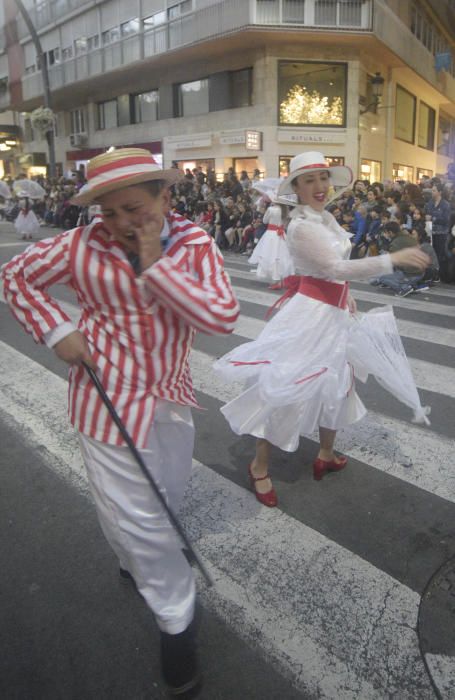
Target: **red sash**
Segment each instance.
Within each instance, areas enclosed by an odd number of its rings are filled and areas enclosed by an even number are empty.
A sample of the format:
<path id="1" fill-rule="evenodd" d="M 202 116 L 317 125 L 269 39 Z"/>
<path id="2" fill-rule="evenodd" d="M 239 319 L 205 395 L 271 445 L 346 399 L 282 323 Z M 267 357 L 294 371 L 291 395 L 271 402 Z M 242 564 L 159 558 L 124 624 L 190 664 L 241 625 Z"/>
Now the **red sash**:
<path id="1" fill-rule="evenodd" d="M 301 294 L 339 308 L 346 309 L 349 292 L 349 282 L 337 283 L 309 276 L 297 275 L 292 275 L 285 278 L 282 283 L 282 287 L 287 291 L 273 304 L 266 314 L 266 318 L 269 318 L 273 311 L 280 309 L 283 304 L 297 293 Z"/>
<path id="2" fill-rule="evenodd" d="M 284 238 L 285 238 L 285 228 L 281 225 L 279 226 L 275 224 L 268 224 L 267 229 L 271 231 L 275 231 L 278 235 L 279 237 Z"/>

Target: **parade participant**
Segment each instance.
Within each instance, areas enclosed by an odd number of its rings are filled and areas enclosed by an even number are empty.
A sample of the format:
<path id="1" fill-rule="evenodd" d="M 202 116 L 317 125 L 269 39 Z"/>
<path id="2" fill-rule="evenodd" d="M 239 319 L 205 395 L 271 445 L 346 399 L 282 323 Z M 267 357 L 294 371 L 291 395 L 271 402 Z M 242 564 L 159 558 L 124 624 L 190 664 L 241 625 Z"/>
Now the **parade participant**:
<path id="1" fill-rule="evenodd" d="M 269 322 L 256 340 L 239 346 L 215 363 L 215 368 L 226 380 L 247 381 L 245 390 L 221 409 L 236 434 L 250 434 L 258 438 L 255 457 L 249 467 L 249 474 L 257 499 L 266 506 L 276 506 L 277 497 L 268 474 L 271 443 L 288 452 L 297 450 L 300 435 L 310 435 L 319 428 L 320 446 L 318 455 L 313 465 L 314 479 L 319 480 L 329 471 L 339 471 L 346 466 L 347 458 L 336 456 L 334 450 L 336 431 L 357 421 L 365 414 L 365 409 L 355 390 L 352 365 L 349 361 L 348 344 L 351 322 L 348 316 L 357 310 L 346 280 L 356 280 L 392 272 L 393 266 L 407 264 L 424 269 L 428 263 L 428 257 L 415 247 L 395 253 L 349 261 L 351 246 L 348 234 L 324 208 L 328 199 L 330 186 L 348 187 L 353 177 L 347 166 L 328 166 L 322 153 L 306 152 L 294 157 L 290 164 L 290 174 L 281 184 L 278 194 L 288 197 L 295 192 L 299 203 L 292 212 L 288 232 L 288 243 L 297 274 L 285 280 L 284 285 L 288 289 L 276 306 L 288 301 Z"/>
<path id="2" fill-rule="evenodd" d="M 126 148 L 105 153 L 90 160 L 87 171 L 88 183 L 73 200 L 79 205 L 100 204 L 101 214 L 90 225 L 67 231 L 33 245 L 3 267 L 4 294 L 14 315 L 36 341 L 49 345 L 70 367 L 69 410 L 71 422 L 79 432 L 80 444 L 101 527 L 118 558 L 121 570 L 131 573 L 138 589 L 155 615 L 161 634 L 162 674 L 174 695 L 196 686 L 198 679 L 193 623 L 195 585 L 192 572 L 172 528 L 102 402 L 82 363 L 95 369 L 107 393 L 173 512 L 179 509 L 191 471 L 194 430 L 190 407 L 198 407 L 192 387 L 188 358 L 196 330 L 211 334 L 231 333 L 238 315 L 238 306 L 220 255 L 210 235 L 176 213 L 169 213 L 170 195 L 168 187 L 181 178 L 178 169 L 162 170 L 146 149 Z M 77 331 L 56 300 L 45 290 L 58 282 L 74 288 L 82 312 Z"/>
<path id="3" fill-rule="evenodd" d="M 30 205 L 29 198 L 20 194 L 18 195 L 20 198 L 19 202 L 20 210 L 14 224 L 16 231 L 20 236 L 22 240 L 30 239 L 40 231 L 40 225 L 38 219 Z"/>
<path id="4" fill-rule="evenodd" d="M 261 280 L 267 280 L 276 283 L 293 273 L 293 264 L 286 241 L 286 236 L 284 223 L 285 215 L 285 206 L 272 200 L 264 214 L 263 219 L 263 223 L 267 225 L 266 231 L 261 237 L 248 261 L 252 265 L 257 265 L 256 272 L 256 276 Z"/>

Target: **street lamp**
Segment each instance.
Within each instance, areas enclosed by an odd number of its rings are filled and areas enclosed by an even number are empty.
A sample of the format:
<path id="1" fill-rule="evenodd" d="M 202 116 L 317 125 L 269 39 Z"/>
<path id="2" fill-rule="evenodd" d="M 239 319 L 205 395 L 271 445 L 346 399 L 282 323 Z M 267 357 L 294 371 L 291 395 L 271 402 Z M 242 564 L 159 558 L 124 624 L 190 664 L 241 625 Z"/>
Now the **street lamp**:
<path id="1" fill-rule="evenodd" d="M 379 72 L 376 72 L 374 76 L 370 79 L 372 99 L 370 103 L 362 110 L 361 109 L 360 114 L 363 114 L 367 112 L 371 112 L 375 113 L 379 104 L 381 98 L 383 94 L 384 79 Z"/>
<path id="2" fill-rule="evenodd" d="M 43 84 L 43 99 L 45 108 L 51 109 L 51 96 L 49 78 L 46 59 L 44 55 L 40 39 L 30 16 L 22 1 L 23 0 L 14 0 L 17 7 L 20 12 L 29 31 L 34 44 L 41 71 Z M 54 132 L 53 128 L 48 130 L 45 135 L 48 144 L 49 158 L 49 177 L 54 178 L 56 173 L 55 156 L 55 149 Z"/>

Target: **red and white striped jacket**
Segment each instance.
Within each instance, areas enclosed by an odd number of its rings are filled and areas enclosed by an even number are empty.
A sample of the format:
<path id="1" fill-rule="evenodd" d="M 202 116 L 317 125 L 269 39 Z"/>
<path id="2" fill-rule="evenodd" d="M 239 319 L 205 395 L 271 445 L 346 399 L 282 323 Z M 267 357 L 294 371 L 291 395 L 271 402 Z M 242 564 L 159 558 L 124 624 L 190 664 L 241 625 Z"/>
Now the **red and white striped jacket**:
<path id="1" fill-rule="evenodd" d="M 62 233 L 51 239 L 45 239 L 28 248 L 2 268 L 5 297 L 15 317 L 37 342 L 44 342 L 45 334 L 70 319 L 46 290 L 56 283 L 69 285 L 75 290 L 82 313 L 78 327 L 88 340 L 91 353 L 98 367 L 98 376 L 137 447 L 144 447 L 158 397 L 182 405 L 198 406 L 193 391 L 188 359 L 196 329 L 211 334 L 226 334 L 232 332 L 239 313 L 239 307 L 223 264 L 222 257 L 210 236 L 191 222 L 176 214 L 169 214 L 169 242 L 165 254 L 137 278 L 122 247 L 107 233 L 102 221 Z M 83 367 L 70 367 L 69 412 L 72 424 L 82 433 L 106 443 L 124 445 L 123 441 Z"/>

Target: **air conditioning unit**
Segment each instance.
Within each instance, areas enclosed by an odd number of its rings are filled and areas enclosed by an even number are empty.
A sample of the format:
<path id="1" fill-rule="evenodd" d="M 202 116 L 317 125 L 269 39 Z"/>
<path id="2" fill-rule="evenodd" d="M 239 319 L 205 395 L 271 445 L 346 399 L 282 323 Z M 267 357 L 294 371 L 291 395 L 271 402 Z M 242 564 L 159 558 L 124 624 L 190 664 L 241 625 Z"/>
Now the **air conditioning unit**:
<path id="1" fill-rule="evenodd" d="M 77 134 L 71 134 L 70 137 L 70 142 L 71 146 L 78 147 L 83 147 L 87 144 L 88 140 L 88 137 L 86 133 L 79 133 Z"/>

